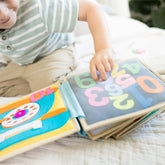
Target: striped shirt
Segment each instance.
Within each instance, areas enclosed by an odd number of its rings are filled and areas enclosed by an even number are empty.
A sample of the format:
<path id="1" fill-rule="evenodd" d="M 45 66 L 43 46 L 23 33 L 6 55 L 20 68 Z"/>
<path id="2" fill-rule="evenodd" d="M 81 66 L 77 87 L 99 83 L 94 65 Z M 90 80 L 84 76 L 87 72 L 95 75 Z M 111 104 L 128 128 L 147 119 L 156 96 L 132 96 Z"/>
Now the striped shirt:
<path id="1" fill-rule="evenodd" d="M 73 43 L 72 31 L 74 30 L 75 25 L 77 21 L 78 13 L 78 0 L 20 0 L 20 7 L 17 14 L 17 20 L 15 25 L 11 28 L 4 31 L 0 33 L 0 54 L 4 54 L 14 62 L 19 65 L 23 65 L 33 63 L 37 57 L 44 56 L 50 53 L 59 48 L 64 47 Z"/>

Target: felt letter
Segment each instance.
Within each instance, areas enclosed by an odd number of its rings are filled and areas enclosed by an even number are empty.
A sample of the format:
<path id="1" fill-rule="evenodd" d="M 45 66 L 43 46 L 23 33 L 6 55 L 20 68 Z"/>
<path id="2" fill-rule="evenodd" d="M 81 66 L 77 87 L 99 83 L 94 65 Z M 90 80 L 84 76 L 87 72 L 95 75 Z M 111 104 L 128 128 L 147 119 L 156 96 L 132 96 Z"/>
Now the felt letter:
<path id="1" fill-rule="evenodd" d="M 98 100 L 98 95 L 91 92 L 97 91 L 95 92 L 103 92 L 105 91 L 101 88 L 97 87 L 92 87 L 94 88 L 90 88 L 85 91 L 85 95 L 90 99 L 88 101 L 90 105 L 97 107 L 104 106 L 108 104 L 109 102 L 109 98 L 107 97 L 103 97 L 101 100 L 101 101 L 96 101 L 96 98 Z"/>
<path id="2" fill-rule="evenodd" d="M 51 89 L 49 86 L 47 89 L 46 87 L 46 95 L 50 95 L 51 94 L 55 91 L 56 91 L 56 88 Z"/>
<path id="3" fill-rule="evenodd" d="M 154 94 L 155 93 L 160 93 L 164 91 L 164 87 L 155 79 L 151 77 L 147 76 L 142 76 L 137 78 L 137 82 L 140 86 L 145 92 Z M 155 87 L 154 89 L 148 86 L 145 82 L 146 81 L 148 81 L 152 83 Z"/>
<path id="4" fill-rule="evenodd" d="M 146 98 L 139 92 L 137 88 L 138 86 L 137 82 L 136 84 L 133 85 L 126 89 L 128 91 L 132 94 L 141 105 L 145 108 L 149 107 L 150 106 L 151 106 L 153 100 L 151 99 L 153 98 L 148 97 L 150 98 Z"/>
<path id="5" fill-rule="evenodd" d="M 117 64 L 115 64 L 113 69 L 111 73 L 111 76 L 115 78 L 116 77 L 118 76 L 126 73 L 125 70 L 118 71 L 119 67 L 119 65 Z"/>
<path id="6" fill-rule="evenodd" d="M 122 88 L 126 88 L 136 83 L 136 80 L 129 74 L 125 74 L 118 76 L 116 79 L 116 83 L 120 85 L 121 85 Z"/>
<path id="7" fill-rule="evenodd" d="M 127 69 L 133 74 L 138 74 L 141 68 L 141 67 L 140 63 L 135 63 L 133 64 L 126 64 L 122 66 L 122 68 L 126 68 Z"/>
<path id="8" fill-rule="evenodd" d="M 104 84 L 106 85 L 107 84 L 112 84 L 113 82 L 113 78 L 112 77 L 108 77 L 107 80 L 103 81 L 97 81 L 97 84 L 101 85 L 105 85 Z"/>
<path id="9" fill-rule="evenodd" d="M 105 90 L 109 92 L 109 96 L 118 96 L 123 94 L 123 91 L 119 85 L 115 84 L 107 84 L 104 88 Z"/>
<path id="10" fill-rule="evenodd" d="M 110 97 L 110 100 L 115 100 L 113 104 L 115 108 L 119 109 L 120 110 L 128 110 L 133 107 L 134 107 L 134 101 L 131 99 L 128 100 L 127 97 L 128 99 L 128 94 L 127 93 L 119 96 Z M 126 104 L 122 104 L 122 102 L 123 102 L 126 101 Z"/>
<path id="11" fill-rule="evenodd" d="M 93 79 L 89 77 L 90 75 L 90 73 L 84 73 L 86 74 L 78 75 L 74 77 L 75 81 L 79 88 L 85 89 L 95 86 L 96 83 Z M 89 78 L 79 78 L 82 77 L 85 76 Z"/>
<path id="12" fill-rule="evenodd" d="M 31 102 L 35 102 L 39 100 L 43 97 L 45 96 L 45 91 L 40 91 L 36 93 L 35 93 L 30 96 L 30 100 Z"/>

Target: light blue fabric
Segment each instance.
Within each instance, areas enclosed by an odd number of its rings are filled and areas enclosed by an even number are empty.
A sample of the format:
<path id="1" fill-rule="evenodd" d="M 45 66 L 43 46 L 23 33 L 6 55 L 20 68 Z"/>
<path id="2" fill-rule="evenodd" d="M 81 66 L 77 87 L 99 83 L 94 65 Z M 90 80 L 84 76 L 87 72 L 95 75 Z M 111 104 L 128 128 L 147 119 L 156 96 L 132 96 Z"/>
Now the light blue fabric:
<path id="1" fill-rule="evenodd" d="M 77 117 L 79 118 L 84 117 L 85 119 L 85 115 L 82 109 L 75 96 L 73 92 L 71 87 L 68 82 L 63 83 L 61 86 L 59 86 L 60 93 L 64 101 L 66 107 L 69 112 L 70 112 L 71 118 L 75 118 Z"/>

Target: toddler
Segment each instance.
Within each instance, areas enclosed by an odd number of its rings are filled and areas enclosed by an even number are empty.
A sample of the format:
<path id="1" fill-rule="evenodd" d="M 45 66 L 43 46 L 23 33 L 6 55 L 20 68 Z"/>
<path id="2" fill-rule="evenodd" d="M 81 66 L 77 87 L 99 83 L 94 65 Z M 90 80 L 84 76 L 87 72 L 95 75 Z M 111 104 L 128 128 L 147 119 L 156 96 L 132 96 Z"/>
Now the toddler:
<path id="1" fill-rule="evenodd" d="M 0 0 L 0 54 L 7 57 L 10 61 L 8 65 L 2 70 L 0 70 L 0 83 L 21 77 L 28 82 L 32 91 L 38 90 L 51 84 L 58 80 L 58 78 L 67 74 L 74 68 L 74 41 L 71 32 L 74 30 L 77 20 L 87 22 L 93 38 L 95 50 L 95 54 L 90 62 L 90 71 L 94 80 L 98 81 L 97 70 L 100 74 L 100 78 L 106 81 L 106 72 L 109 72 L 113 66 L 113 61 L 111 57 L 111 49 L 107 27 L 104 14 L 98 5 L 88 0 Z"/>

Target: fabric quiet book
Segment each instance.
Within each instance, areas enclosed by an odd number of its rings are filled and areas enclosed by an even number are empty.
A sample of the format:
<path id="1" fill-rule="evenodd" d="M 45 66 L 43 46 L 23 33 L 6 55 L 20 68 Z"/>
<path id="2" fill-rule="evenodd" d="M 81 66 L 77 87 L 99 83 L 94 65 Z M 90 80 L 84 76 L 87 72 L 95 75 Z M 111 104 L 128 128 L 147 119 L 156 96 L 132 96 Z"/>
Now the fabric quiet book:
<path id="1" fill-rule="evenodd" d="M 164 111 L 165 99 L 165 83 L 162 77 L 153 71 L 147 66 L 137 59 L 130 59 L 116 64 L 111 72 L 107 73 L 107 80 L 95 82 L 89 73 L 85 73 L 68 78 L 60 85 L 53 85 L 29 95 L 19 100 L 4 106 L 0 108 L 0 161 L 2 161 L 16 155 L 32 149 L 52 141 L 68 136 L 77 132 L 81 135 L 87 135 L 94 140 L 101 137 L 105 139 L 112 137 L 117 139 L 127 134 L 163 111 Z"/>

